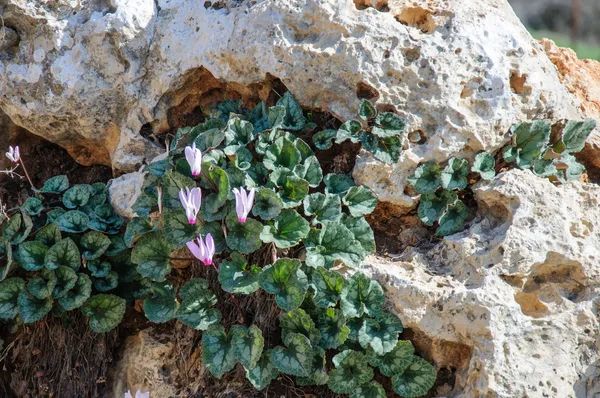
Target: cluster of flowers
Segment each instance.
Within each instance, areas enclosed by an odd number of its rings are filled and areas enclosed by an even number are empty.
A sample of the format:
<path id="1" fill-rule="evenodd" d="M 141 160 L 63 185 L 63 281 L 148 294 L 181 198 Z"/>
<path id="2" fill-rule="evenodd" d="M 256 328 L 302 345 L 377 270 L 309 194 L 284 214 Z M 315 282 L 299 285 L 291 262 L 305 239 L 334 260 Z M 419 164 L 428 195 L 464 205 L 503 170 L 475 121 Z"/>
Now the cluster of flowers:
<path id="1" fill-rule="evenodd" d="M 186 187 L 179 192 L 179 198 L 186 212 L 189 224 L 195 224 L 197 220 L 197 216 L 201 206 L 202 193 L 199 187 L 190 189 Z M 191 241 L 186 244 L 192 254 L 203 263 L 208 266 L 212 265 L 212 259 L 215 253 L 215 249 L 214 240 L 209 232 L 203 241 L 202 235 L 198 235 L 197 242 Z M 248 215 L 253 206 L 255 191 L 253 187 L 248 192 L 243 188 L 233 188 L 233 192 L 236 200 L 236 211 L 239 223 L 245 223 Z M 201 163 L 202 155 L 200 150 L 196 148 L 195 142 L 192 145 L 185 148 L 185 156 L 191 170 L 193 176 L 197 176 L 201 174 Z"/>

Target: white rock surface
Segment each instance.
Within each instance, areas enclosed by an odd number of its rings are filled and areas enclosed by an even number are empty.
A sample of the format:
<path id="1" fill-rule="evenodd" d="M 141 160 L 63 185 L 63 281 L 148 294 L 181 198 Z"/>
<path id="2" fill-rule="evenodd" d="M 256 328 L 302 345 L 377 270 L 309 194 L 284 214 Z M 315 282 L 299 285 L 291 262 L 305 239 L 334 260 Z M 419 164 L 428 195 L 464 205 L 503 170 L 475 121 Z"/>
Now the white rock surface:
<path id="1" fill-rule="evenodd" d="M 372 257 L 363 267 L 379 277 L 386 287 L 388 297 L 408 328 L 415 332 L 417 345 L 441 368 L 456 369 L 456 384 L 450 396 L 471 397 L 591 397 L 600 390 L 600 380 L 597 369 L 600 358 L 600 340 L 597 302 L 600 290 L 600 237 L 599 224 L 600 187 L 594 184 L 575 183 L 557 187 L 527 171 L 513 170 L 501 175 L 493 182 L 481 184 L 474 190 L 479 207 L 479 215 L 464 232 L 451 236 L 435 247 L 406 253 L 398 263 Z"/>

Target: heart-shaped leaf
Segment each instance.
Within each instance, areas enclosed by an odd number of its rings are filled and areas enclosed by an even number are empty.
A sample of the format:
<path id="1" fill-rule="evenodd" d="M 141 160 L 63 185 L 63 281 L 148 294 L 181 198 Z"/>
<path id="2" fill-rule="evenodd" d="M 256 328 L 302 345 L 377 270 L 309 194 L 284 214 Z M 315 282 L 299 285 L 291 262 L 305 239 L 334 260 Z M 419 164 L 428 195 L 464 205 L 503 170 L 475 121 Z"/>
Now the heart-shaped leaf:
<path id="1" fill-rule="evenodd" d="M 358 340 L 363 348 L 371 347 L 377 355 L 383 355 L 393 350 L 397 345 L 399 333 L 403 330 L 402 324 L 398 317 L 392 314 L 386 313 L 382 313 L 375 319 L 367 318 L 359 331 Z"/>
<path id="2" fill-rule="evenodd" d="M 235 114 L 244 114 L 244 109 L 242 106 L 242 100 L 227 99 L 217 104 L 217 109 L 222 112 L 221 119 L 227 120 Z"/>
<path id="3" fill-rule="evenodd" d="M 272 349 L 271 359 L 274 365 L 282 372 L 290 375 L 304 377 L 310 376 L 313 370 L 313 357 L 312 355 L 313 349 L 308 338 L 302 334 L 294 333 L 289 333 L 284 341 L 287 347 L 278 346 Z"/>
<path id="4" fill-rule="evenodd" d="M 85 184 L 77 184 L 66 191 L 63 195 L 62 199 L 63 203 L 67 209 L 75 209 L 79 207 L 85 206 L 88 202 L 93 191 L 92 186 Z"/>
<path id="5" fill-rule="evenodd" d="M 236 360 L 231 342 L 231 336 L 226 333 L 223 325 L 213 325 L 204 332 L 202 336 L 203 352 L 203 363 L 214 377 L 219 379 L 227 372 L 233 369 L 236 363 Z"/>
<path id="6" fill-rule="evenodd" d="M 403 373 L 394 375 L 392 378 L 392 384 L 395 392 L 407 398 L 414 398 L 426 395 L 434 384 L 437 376 L 437 372 L 433 366 L 423 359 L 419 357 L 415 357 L 413 361 L 407 369 Z"/>
<path id="7" fill-rule="evenodd" d="M 304 117 L 302 110 L 300 106 L 292 95 L 287 91 L 277 102 L 277 106 L 281 106 L 285 108 L 285 115 L 281 124 L 282 128 L 292 131 L 296 131 L 300 130 L 304 128 L 306 124 L 306 120 Z"/>
<path id="8" fill-rule="evenodd" d="M 342 200 L 345 206 L 347 206 L 350 213 L 353 217 L 361 217 L 371 213 L 375 208 L 378 201 L 376 196 L 371 189 L 363 185 L 357 187 L 355 186 L 350 188 Z"/>
<path id="9" fill-rule="evenodd" d="M 197 148 L 204 154 L 210 148 L 218 148 L 225 138 L 221 128 L 225 127 L 225 123 L 219 119 L 219 122 L 212 122 L 218 119 L 211 119 L 202 125 L 197 126 L 190 131 L 190 138 L 195 137 L 191 140 L 196 143 Z M 199 132 L 198 126 L 203 126 L 206 130 Z M 219 126 L 220 122 L 224 125 Z"/>
<path id="10" fill-rule="evenodd" d="M 123 240 L 122 236 L 118 235 L 113 235 L 109 237 L 109 238 L 111 242 L 104 254 L 107 256 L 112 257 L 128 249 Z"/>
<path id="11" fill-rule="evenodd" d="M 170 254 L 173 250 L 173 246 L 169 243 L 162 232 L 150 232 L 140 238 L 133 249 L 131 256 L 131 261 L 137 265 L 137 269 L 141 276 L 149 278 L 154 281 L 159 282 L 164 281 L 165 276 L 169 274 L 171 269 L 169 262 L 169 258 Z"/>
<path id="12" fill-rule="evenodd" d="M 38 299 L 52 298 L 52 294 L 57 283 L 57 279 L 54 271 L 49 270 L 45 269 L 40 276 L 37 276 L 29 280 L 27 287 L 29 291 L 32 295 Z"/>
<path id="13" fill-rule="evenodd" d="M 244 146 L 251 142 L 254 138 L 254 129 L 253 124 L 247 121 L 242 120 L 238 117 L 232 117 L 227 124 L 227 128 L 225 131 L 225 137 L 227 146 L 236 145 L 240 145 Z"/>
<path id="14" fill-rule="evenodd" d="M 326 186 L 325 191 L 328 194 L 336 194 L 342 196 L 352 187 L 355 186 L 354 180 L 349 176 L 345 174 L 329 174 L 324 177 L 324 182 Z"/>
<path id="15" fill-rule="evenodd" d="M 102 292 L 106 292 L 117 288 L 119 279 L 117 272 L 111 271 L 105 277 L 101 278 L 93 278 L 93 285 L 96 290 Z"/>
<path id="16" fill-rule="evenodd" d="M 288 334 L 293 333 L 298 333 L 304 335 L 310 340 L 311 344 L 316 346 L 321 340 L 321 332 L 316 328 L 315 324 L 309 315 L 301 308 L 298 308 L 280 315 L 280 326 L 282 330 L 282 337 L 285 341 Z"/>
<path id="17" fill-rule="evenodd" d="M 236 252 L 231 252 L 231 261 L 227 260 L 221 262 L 219 266 L 219 280 L 224 291 L 237 294 L 250 294 L 256 291 L 259 287 L 258 277 L 259 279 L 260 268 L 253 266 L 249 266 L 245 257 Z"/>
<path id="18" fill-rule="evenodd" d="M 76 271 L 78 270 L 81 264 L 81 256 L 76 244 L 71 238 L 65 238 L 52 246 L 46 253 L 44 263 L 45 261 L 45 267 L 50 270 L 54 270 L 61 266 L 66 266 Z"/>
<path id="19" fill-rule="evenodd" d="M 325 349 L 336 349 L 345 342 L 348 337 L 350 332 L 349 328 L 345 325 L 346 320 L 341 310 L 332 308 L 328 308 L 323 312 L 319 312 L 318 323 L 319 329 L 321 332 L 321 337 L 320 346 Z"/>
<path id="20" fill-rule="evenodd" d="M 50 247 L 62 239 L 59 227 L 56 223 L 50 223 L 39 230 L 36 235 L 35 240 L 39 241 L 45 245 Z"/>
<path id="21" fill-rule="evenodd" d="M 350 392 L 350 398 L 386 398 L 387 396 L 382 386 L 378 382 L 372 381 L 365 384 L 360 385 L 354 390 Z"/>
<path id="22" fill-rule="evenodd" d="M 335 368 L 329 374 L 329 380 L 328 385 L 331 390 L 340 394 L 346 394 L 351 392 L 359 386 L 368 382 L 374 377 L 373 369 L 369 367 L 365 355 L 361 352 L 350 350 L 346 350 L 333 357 Z"/>
<path id="23" fill-rule="evenodd" d="M 513 141 L 517 149 L 517 163 L 520 168 L 529 168 L 535 160 L 539 159 L 549 142 L 551 131 L 551 124 L 546 120 L 537 120 L 531 123 L 525 122 L 510 128 L 514 136 Z"/>
<path id="24" fill-rule="evenodd" d="M 13 319 L 19 314 L 18 301 L 19 293 L 25 290 L 25 282 L 20 278 L 13 277 L 0 282 L 0 319 Z"/>
<path id="25" fill-rule="evenodd" d="M 448 206 L 457 202 L 458 198 L 456 192 L 445 190 L 443 190 L 438 193 L 428 194 L 423 194 L 418 208 L 418 216 L 426 225 L 431 226 L 439 219 L 446 210 Z"/>
<path id="26" fill-rule="evenodd" d="M 432 194 L 442 186 L 441 169 L 434 161 L 429 161 L 423 164 L 422 164 L 416 168 L 415 173 L 408 178 L 409 183 L 418 193 L 425 194 Z"/>
<path id="27" fill-rule="evenodd" d="M 381 314 L 384 302 L 384 295 L 383 290 L 379 284 L 361 272 L 357 272 L 348 280 L 341 293 L 341 308 L 345 316 L 349 318 L 360 317 L 364 314 L 371 316 L 376 316 Z"/>
<path id="28" fill-rule="evenodd" d="M 226 240 L 228 245 L 232 250 L 236 250 L 244 254 L 249 254 L 259 249 L 262 243 L 260 237 L 263 227 L 261 223 L 252 219 L 247 219 L 245 223 L 239 222 L 235 213 L 230 213 L 225 220 L 229 231 Z"/>
<path id="29" fill-rule="evenodd" d="M 347 140 L 349 140 L 354 143 L 358 142 L 360 137 L 360 133 L 362 129 L 362 125 L 359 121 L 353 120 L 348 120 L 341 125 L 337 132 L 337 133 L 335 142 L 339 144 Z"/>
<path id="30" fill-rule="evenodd" d="M 362 99 L 360 104 L 358 113 L 361 118 L 361 119 L 366 120 L 374 118 L 377 114 L 377 112 L 375 108 L 372 103 L 368 100 L 366 99 Z"/>
<path id="31" fill-rule="evenodd" d="M 77 273 L 77 280 L 72 290 L 67 291 L 65 295 L 58 300 L 61 307 L 66 311 L 72 310 L 81 307 L 90 296 L 92 288 L 92 282 L 88 276 L 82 273 Z"/>
<path id="32" fill-rule="evenodd" d="M 18 302 L 19 312 L 24 323 L 32 323 L 38 321 L 44 317 L 52 308 L 53 301 L 50 297 L 43 299 L 39 299 L 35 297 L 26 290 L 22 290 L 19 294 L 17 301 Z"/>
<path id="33" fill-rule="evenodd" d="M 288 248 L 296 245 L 307 236 L 310 230 L 309 223 L 294 210 L 287 209 L 282 211 L 280 215 L 273 221 L 271 225 L 265 225 L 260 235 L 260 238 L 263 242 L 268 243 L 273 242 L 279 248 Z"/>
<path id="34" fill-rule="evenodd" d="M 278 168 L 273 172 L 269 178 L 270 184 L 278 189 L 278 195 L 282 202 L 284 208 L 292 208 L 298 206 L 301 202 L 308 194 L 309 190 L 309 182 L 299 177 L 289 170 L 284 168 Z"/>
<path id="35" fill-rule="evenodd" d="M 344 278 L 337 272 L 332 270 L 328 270 L 322 267 L 316 267 L 310 274 L 310 281 L 315 293 L 313 300 L 316 306 L 323 308 L 332 307 L 336 305 L 345 283 Z"/>
<path id="36" fill-rule="evenodd" d="M 270 220 L 278 216 L 281 211 L 283 204 L 281 200 L 273 190 L 268 188 L 260 187 L 256 193 L 255 197 L 255 201 L 254 205 L 252 209 L 252 213 L 255 217 L 259 217 L 264 220 Z"/>
<path id="37" fill-rule="evenodd" d="M 368 223 L 364 217 L 357 218 L 353 217 L 343 214 L 341 219 L 341 223 L 351 231 L 355 235 L 355 239 L 359 241 L 366 254 L 366 255 L 375 253 L 375 247 L 376 249 L 374 235 L 373 231 Z"/>
<path id="38" fill-rule="evenodd" d="M 330 268 L 340 261 L 349 267 L 354 267 L 358 266 L 367 254 L 360 243 L 354 238 L 354 234 L 347 228 L 343 225 L 338 223 L 327 222 L 322 225 L 322 229 L 313 231 L 304 242 L 307 249 L 307 265 L 313 267 L 323 267 Z"/>
<path id="39" fill-rule="evenodd" d="M 143 217 L 148 217 L 151 212 L 156 205 L 157 207 L 157 199 L 143 192 L 137 199 L 132 208 L 132 209 L 138 216 Z"/>
<path id="40" fill-rule="evenodd" d="M 44 184 L 40 192 L 49 193 L 56 193 L 58 194 L 63 192 L 69 188 L 69 181 L 66 175 L 60 175 L 49 178 Z"/>
<path id="41" fill-rule="evenodd" d="M 327 129 L 329 130 L 324 130 L 313 135 L 313 142 L 318 149 L 322 150 L 326 150 L 332 147 L 333 143 L 333 139 L 337 137 L 337 130 Z"/>
<path id="42" fill-rule="evenodd" d="M 414 352 L 414 348 L 411 342 L 400 340 L 396 345 L 393 350 L 383 355 L 377 355 L 373 349 L 369 349 L 367 352 L 367 356 L 370 364 L 375 367 L 378 367 L 382 374 L 389 377 L 403 373 L 413 361 L 415 359 Z"/>
<path id="43" fill-rule="evenodd" d="M 146 233 L 151 231 L 154 229 L 150 219 L 146 217 L 135 217 L 128 223 L 125 231 L 123 240 L 126 245 L 131 248 L 136 240 L 140 237 Z"/>
<path id="44" fill-rule="evenodd" d="M 175 318 L 179 305 L 175 296 L 177 293 L 170 282 L 165 282 L 155 285 L 152 290 L 154 294 L 144 300 L 144 312 L 146 316 L 151 322 L 158 323 L 165 323 Z"/>
<path id="45" fill-rule="evenodd" d="M 72 233 L 81 233 L 86 231 L 89 227 L 90 222 L 90 218 L 84 213 L 80 211 L 76 210 L 71 210 L 63 214 L 57 219 L 57 223 L 61 231 Z"/>
<path id="46" fill-rule="evenodd" d="M 319 385 L 323 385 L 327 384 L 329 377 L 326 371 L 326 367 L 325 352 L 321 347 L 313 347 L 312 356 L 313 359 L 312 364 L 313 369 L 311 375 L 307 377 L 302 377 L 298 376 L 296 379 L 296 383 L 298 386 Z"/>
<path id="47" fill-rule="evenodd" d="M 95 231 L 91 231 L 83 235 L 81 239 L 80 245 L 84 251 L 82 254 L 85 259 L 89 261 L 98 259 L 108 248 L 111 244 L 111 240 L 105 235 L 99 232 Z"/>
<path id="48" fill-rule="evenodd" d="M 318 187 L 323 179 L 323 172 L 319 162 L 316 156 L 309 156 L 307 159 L 303 160 L 301 164 L 296 165 L 293 170 L 295 174 L 299 177 L 308 181 L 309 182 L 309 186 L 314 188 Z"/>
<path id="49" fill-rule="evenodd" d="M 455 233 L 460 232 L 463 228 L 464 222 L 468 215 L 468 209 L 464 203 L 460 200 L 457 200 L 454 204 L 448 205 L 446 211 L 439 220 L 439 227 L 437 231 L 436 230 L 436 235 L 441 236 L 446 236 Z"/>
<path id="50" fill-rule="evenodd" d="M 177 319 L 184 324 L 196 330 L 206 330 L 210 326 L 221 322 L 221 315 L 220 311 L 211 307 L 217 303 L 217 299 L 214 293 L 210 289 L 206 280 L 199 278 L 194 278 L 184 285 L 179 293 L 182 301 L 177 314 Z"/>
<path id="51" fill-rule="evenodd" d="M 379 137 L 385 138 L 388 137 L 394 137 L 399 135 L 403 133 L 405 128 L 405 122 L 397 115 L 393 113 L 389 112 L 385 112 L 377 115 L 372 131 L 373 134 Z"/>
<path id="52" fill-rule="evenodd" d="M 484 180 L 492 180 L 496 173 L 495 170 L 495 160 L 493 156 L 486 152 L 482 152 L 476 155 L 472 169 L 475 172 L 479 173 Z"/>
<path id="53" fill-rule="evenodd" d="M 304 198 L 303 202 L 304 212 L 305 216 L 314 216 L 312 223 L 314 224 L 321 223 L 328 221 L 336 222 L 340 220 L 342 216 L 341 207 L 341 203 L 339 195 L 331 194 L 313 193 Z"/>
<path id="54" fill-rule="evenodd" d="M 280 137 L 273 142 L 266 150 L 263 161 L 266 168 L 270 170 L 274 170 L 280 167 L 286 168 L 290 170 L 300 162 L 301 158 L 301 154 L 292 141 L 284 137 Z"/>
<path id="55" fill-rule="evenodd" d="M 33 197 L 28 197 L 22 207 L 22 210 L 26 212 L 30 215 L 32 216 L 36 216 L 40 214 L 44 207 L 40 199 Z"/>
<path id="56" fill-rule="evenodd" d="M 105 333 L 115 328 L 121 321 L 125 313 L 126 304 L 125 299 L 109 294 L 100 294 L 91 297 L 85 302 L 81 308 L 82 313 L 89 318 L 89 325 L 91 329 L 97 333 Z"/>
<path id="57" fill-rule="evenodd" d="M 398 162 L 402 149 L 402 143 L 398 136 L 384 137 L 386 138 L 379 137 L 374 134 L 366 133 L 361 133 L 360 139 L 364 149 L 372 153 L 376 159 L 388 164 L 394 164 Z"/>
<path id="58" fill-rule="evenodd" d="M 197 238 L 201 230 L 201 225 L 199 221 L 194 224 L 189 224 L 185 210 L 181 207 L 174 209 L 165 211 L 163 217 L 163 231 L 169 242 L 177 249 L 183 248 L 187 242 L 191 241 Z"/>
<path id="59" fill-rule="evenodd" d="M 56 283 L 52 295 L 53 298 L 61 298 L 65 296 L 69 290 L 71 290 L 75 285 L 77 281 L 77 274 L 69 267 L 62 266 L 54 271 L 56 278 Z"/>
<path id="60" fill-rule="evenodd" d="M 14 215 L 4 224 L 2 231 L 2 235 L 4 239 L 15 245 L 22 243 L 29 235 L 33 227 L 33 224 L 31 218 L 28 213 L 22 211 Z"/>
<path id="61" fill-rule="evenodd" d="M 102 278 L 107 276 L 111 270 L 111 263 L 104 261 L 97 260 L 93 261 L 89 261 L 87 264 L 87 267 L 91 274 L 93 276 L 97 278 Z"/>
<path id="62" fill-rule="evenodd" d="M 276 301 L 279 307 L 286 311 L 290 311 L 300 306 L 303 300 L 308 287 L 308 283 L 306 275 L 300 268 L 301 262 L 296 259 L 283 258 L 277 260 L 273 265 L 269 265 L 263 269 L 259 277 L 260 286 L 269 293 L 276 295 Z"/>
<path id="63" fill-rule="evenodd" d="M 252 325 L 248 328 L 240 325 L 233 325 L 230 330 L 232 350 L 234 355 L 237 359 L 245 368 L 250 369 L 254 368 L 261 357 L 263 351 L 264 343 L 262 332 L 256 325 Z"/>
<path id="64" fill-rule="evenodd" d="M 570 181 L 574 181 L 579 179 L 585 170 L 585 167 L 581 164 L 577 162 L 576 158 L 572 155 L 568 153 L 564 153 L 561 158 L 554 161 L 554 165 L 555 164 L 558 171 L 556 175 L 559 180 L 563 183 Z"/>
<path id="65" fill-rule="evenodd" d="M 37 241 L 28 241 L 20 244 L 17 251 L 16 256 L 21 267 L 28 271 L 36 271 L 41 270 L 44 266 L 45 256 L 49 248 L 41 242 Z"/>
<path id="66" fill-rule="evenodd" d="M 454 157 L 449 160 L 448 165 L 444 169 L 441 174 L 442 188 L 449 190 L 462 190 L 468 185 L 467 176 L 470 171 L 470 164 L 464 159 Z"/>
<path id="67" fill-rule="evenodd" d="M 270 350 L 263 353 L 263 354 L 256 364 L 256 366 L 251 369 L 245 369 L 246 377 L 257 390 L 261 391 L 270 384 L 270 382 L 278 377 L 279 373 L 278 369 L 274 365 L 271 360 L 271 350 Z"/>
<path id="68" fill-rule="evenodd" d="M 564 151 L 568 153 L 574 153 L 579 152 L 584 148 L 587 138 L 596 126 L 596 121 L 592 119 L 588 119 L 584 121 L 568 121 L 562 131 L 562 141 L 565 147 Z"/>

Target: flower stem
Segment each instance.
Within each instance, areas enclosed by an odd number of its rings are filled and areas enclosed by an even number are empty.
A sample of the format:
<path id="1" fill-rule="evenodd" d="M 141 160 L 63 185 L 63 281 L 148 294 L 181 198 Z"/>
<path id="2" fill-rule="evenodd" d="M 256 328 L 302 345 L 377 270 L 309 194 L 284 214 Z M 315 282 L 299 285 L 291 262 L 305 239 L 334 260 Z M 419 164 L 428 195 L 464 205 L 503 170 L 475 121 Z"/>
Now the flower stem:
<path id="1" fill-rule="evenodd" d="M 232 300 L 237 308 L 238 311 L 241 318 L 242 323 L 245 324 L 245 317 L 244 317 L 242 309 L 237 300 L 233 294 L 231 294 L 231 296 Z M 212 264 L 212 266 L 216 271 L 218 275 L 219 273 L 219 271 L 215 264 Z"/>
<path id="2" fill-rule="evenodd" d="M 25 165 L 22 158 L 19 158 L 19 161 L 21 165 L 22 166 L 27 179 L 29 182 L 33 190 L 36 191 L 36 189 L 32 182 L 32 181 L 28 173 Z"/>

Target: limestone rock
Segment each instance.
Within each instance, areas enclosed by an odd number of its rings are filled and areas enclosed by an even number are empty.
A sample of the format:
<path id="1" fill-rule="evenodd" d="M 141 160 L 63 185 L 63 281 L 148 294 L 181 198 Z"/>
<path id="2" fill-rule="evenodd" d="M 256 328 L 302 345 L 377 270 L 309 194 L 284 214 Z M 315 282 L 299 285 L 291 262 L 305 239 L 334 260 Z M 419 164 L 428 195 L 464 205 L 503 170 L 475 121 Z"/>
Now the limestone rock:
<path id="1" fill-rule="evenodd" d="M 136 214 L 132 209 L 132 207 L 141 193 L 144 180 L 144 172 L 136 172 L 122 175 L 118 178 L 111 180 L 108 186 L 109 196 L 109 201 L 117 213 L 121 216 L 128 219 L 134 218 Z"/>
<path id="2" fill-rule="evenodd" d="M 456 369 L 456 382 L 449 396 L 472 397 L 488 396 L 493 397 L 591 397 L 588 392 L 600 390 L 597 366 L 600 360 L 600 340 L 597 303 L 600 283 L 600 237 L 599 224 L 600 187 L 594 184 L 574 183 L 556 187 L 547 180 L 536 177 L 530 171 L 510 170 L 491 182 L 480 183 L 474 190 L 479 207 L 478 216 L 464 232 L 446 238 L 433 248 L 409 251 L 398 263 L 375 257 L 362 266 L 378 276 L 386 288 L 388 298 L 414 336 L 417 347 L 441 369 Z"/>

